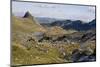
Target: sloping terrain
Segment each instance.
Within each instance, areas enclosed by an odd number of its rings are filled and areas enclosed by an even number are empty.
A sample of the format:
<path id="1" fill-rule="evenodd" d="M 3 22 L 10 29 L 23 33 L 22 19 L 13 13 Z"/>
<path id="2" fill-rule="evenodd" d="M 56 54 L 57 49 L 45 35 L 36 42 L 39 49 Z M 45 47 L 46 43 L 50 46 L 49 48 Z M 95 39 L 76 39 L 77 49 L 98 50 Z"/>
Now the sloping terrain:
<path id="1" fill-rule="evenodd" d="M 41 31 L 45 31 L 45 30 L 34 18 L 33 16 L 33 19 L 29 17 L 22 18 L 20 17 L 12 16 L 12 30 L 15 31 L 20 31 L 21 30 L 23 32 L 28 32 Z M 17 30 L 17 28 L 18 28 L 18 29 Z"/>
<path id="2" fill-rule="evenodd" d="M 35 18 L 34 16 L 33 16 L 28 12 L 27 11 L 23 17 L 17 17 L 13 15 L 12 18 L 12 50 L 12 65 L 18 65 L 35 64 L 42 64 L 59 63 L 70 62 L 87 61 L 95 61 L 95 57 L 96 57 L 95 53 L 96 45 L 95 40 L 96 42 L 96 33 L 94 27 L 92 30 L 84 31 L 78 31 L 71 29 L 65 29 L 58 25 L 59 26 L 49 26 L 51 27 L 40 25 L 39 23 Z M 89 58 L 88 60 L 85 60 L 84 57 Z M 90 25 L 93 25 L 95 23 L 90 23 Z M 78 60 L 76 60 L 77 58 L 78 56 Z M 92 59 L 91 57 L 92 55 Z M 59 25 L 59 22 L 58 23 Z"/>

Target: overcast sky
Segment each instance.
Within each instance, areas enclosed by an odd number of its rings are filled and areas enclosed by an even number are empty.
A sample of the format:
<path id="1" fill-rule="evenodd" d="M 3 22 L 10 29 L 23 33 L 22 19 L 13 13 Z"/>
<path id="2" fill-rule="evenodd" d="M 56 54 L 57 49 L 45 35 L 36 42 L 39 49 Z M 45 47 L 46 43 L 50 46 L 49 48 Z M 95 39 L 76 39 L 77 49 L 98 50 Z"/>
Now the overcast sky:
<path id="1" fill-rule="evenodd" d="M 29 11 L 33 16 L 38 17 L 47 17 L 52 18 L 65 19 L 80 20 L 87 22 L 88 22 L 94 19 L 95 17 L 95 7 L 93 6 L 86 6 L 72 5 L 57 4 L 52 4 L 42 3 L 38 3 L 24 2 L 12 2 L 12 12 L 15 14 L 13 15 L 22 16 L 26 13 L 25 12 Z"/>

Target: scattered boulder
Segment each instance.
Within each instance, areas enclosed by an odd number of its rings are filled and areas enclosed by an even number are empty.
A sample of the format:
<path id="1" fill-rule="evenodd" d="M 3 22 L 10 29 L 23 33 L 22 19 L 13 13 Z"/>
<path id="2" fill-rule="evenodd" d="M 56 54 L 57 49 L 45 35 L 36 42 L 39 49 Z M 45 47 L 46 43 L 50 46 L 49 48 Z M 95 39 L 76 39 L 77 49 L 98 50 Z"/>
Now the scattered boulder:
<path id="1" fill-rule="evenodd" d="M 72 61 L 75 62 L 84 62 L 95 61 L 96 59 L 96 55 L 94 55 L 95 51 L 92 53 L 88 53 L 91 51 L 87 50 L 83 50 L 75 49 L 72 53 Z"/>
<path id="2" fill-rule="evenodd" d="M 81 42 L 91 41 L 95 41 L 96 39 L 96 34 L 95 30 L 91 30 L 89 31 L 88 31 L 82 35 L 81 39 L 80 37 Z"/>
<path id="3" fill-rule="evenodd" d="M 33 36 L 37 42 L 41 42 L 43 39 L 45 34 L 42 32 L 35 32 L 34 31 Z"/>

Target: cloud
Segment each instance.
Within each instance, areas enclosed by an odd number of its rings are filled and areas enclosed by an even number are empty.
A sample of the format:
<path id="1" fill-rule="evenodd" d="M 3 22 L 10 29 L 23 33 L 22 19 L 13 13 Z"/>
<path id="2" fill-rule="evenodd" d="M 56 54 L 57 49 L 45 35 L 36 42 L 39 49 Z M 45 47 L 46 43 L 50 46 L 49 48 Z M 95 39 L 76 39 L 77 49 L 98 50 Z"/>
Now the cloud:
<path id="1" fill-rule="evenodd" d="M 77 20 L 89 21 L 90 19 L 90 21 L 94 19 L 95 17 L 95 7 L 93 6 L 85 6 L 73 5 L 69 5 L 57 4 L 53 4 L 41 3 L 37 3 L 23 2 L 13 2 L 12 5 L 12 9 L 13 13 L 17 13 L 18 11 L 19 14 L 24 13 L 27 11 L 29 11 L 34 15 L 32 16 L 41 17 L 39 16 L 46 17 L 55 18 L 68 19 L 72 19 L 76 20 L 79 19 Z"/>

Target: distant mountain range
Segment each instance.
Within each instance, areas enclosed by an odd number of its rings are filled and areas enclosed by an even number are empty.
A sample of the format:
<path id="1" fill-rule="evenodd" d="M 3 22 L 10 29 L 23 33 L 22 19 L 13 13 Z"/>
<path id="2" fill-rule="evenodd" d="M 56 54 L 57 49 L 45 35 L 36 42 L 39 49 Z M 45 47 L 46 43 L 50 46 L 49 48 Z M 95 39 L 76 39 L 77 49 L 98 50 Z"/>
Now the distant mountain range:
<path id="1" fill-rule="evenodd" d="M 91 29 L 95 29 L 96 27 L 96 19 L 95 19 L 91 21 L 86 23 L 80 20 L 74 20 L 76 21 L 62 19 L 51 18 L 45 17 L 34 17 L 28 12 L 27 11 L 23 17 L 24 18 L 28 18 L 33 19 L 37 21 L 38 22 L 40 23 L 38 24 L 42 24 L 40 25 L 49 27 L 56 26 L 60 26 L 62 28 L 68 30 L 66 29 L 71 29 L 79 31 L 86 31 Z M 34 19 L 34 18 L 35 18 L 36 19 Z"/>
<path id="2" fill-rule="evenodd" d="M 51 26 L 59 26 L 65 29 L 72 29 L 80 31 L 84 31 L 92 29 L 95 29 L 96 27 L 96 19 L 92 20 L 91 22 L 87 23 L 85 23 L 80 20 L 73 21 L 69 20 L 57 21 L 51 23 Z"/>
<path id="3" fill-rule="evenodd" d="M 45 17 L 36 17 L 36 20 L 40 23 L 51 23 L 56 21 L 60 19 L 51 18 Z"/>
<path id="4" fill-rule="evenodd" d="M 68 20 L 55 19 L 51 18 L 45 18 L 37 17 L 39 18 L 35 18 L 40 22 L 41 25 L 49 27 L 56 26 L 58 26 L 63 27 L 61 28 L 68 30 L 66 29 L 71 29 L 79 31 L 86 31 L 91 29 L 95 29 L 96 27 L 96 19 L 95 19 L 91 21 L 86 23 L 80 20 L 74 20 L 76 21 Z"/>

